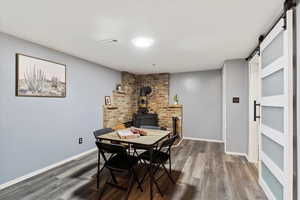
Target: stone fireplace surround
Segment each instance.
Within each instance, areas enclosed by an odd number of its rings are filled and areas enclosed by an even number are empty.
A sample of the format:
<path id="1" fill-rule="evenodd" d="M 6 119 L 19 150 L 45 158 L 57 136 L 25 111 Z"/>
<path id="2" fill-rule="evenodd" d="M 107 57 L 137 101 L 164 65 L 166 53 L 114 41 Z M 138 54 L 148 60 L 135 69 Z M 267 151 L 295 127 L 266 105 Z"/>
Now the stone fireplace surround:
<path id="1" fill-rule="evenodd" d="M 106 128 L 115 126 L 132 120 L 133 114 L 137 112 L 138 107 L 137 103 L 139 95 L 139 88 L 146 86 L 150 86 L 152 89 L 152 93 L 148 97 L 149 105 L 148 103 L 149 113 L 158 113 L 159 122 L 159 126 L 172 130 L 172 117 L 178 117 L 177 128 L 178 133 L 182 138 L 182 121 L 183 109 L 182 105 L 169 104 L 169 74 L 166 73 L 162 74 L 157 74 L 137 75 L 130 73 L 126 72 L 122 72 L 121 78 L 121 82 L 123 90 L 122 92 L 118 91 L 112 91 L 112 105 L 108 106 L 104 105 L 103 108 L 103 127 Z"/>

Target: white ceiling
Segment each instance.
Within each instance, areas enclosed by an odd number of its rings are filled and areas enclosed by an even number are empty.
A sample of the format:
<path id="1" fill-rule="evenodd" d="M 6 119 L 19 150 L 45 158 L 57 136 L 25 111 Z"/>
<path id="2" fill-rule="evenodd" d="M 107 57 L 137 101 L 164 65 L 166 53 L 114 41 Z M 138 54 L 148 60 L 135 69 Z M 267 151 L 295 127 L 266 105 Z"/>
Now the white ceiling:
<path id="1" fill-rule="evenodd" d="M 119 70 L 138 73 L 181 72 L 213 69 L 220 68 L 224 60 L 238 58 L 245 58 L 256 45 L 258 36 L 267 30 L 278 15 L 282 8 L 283 0 L 106 0 L 19 0 L 1 0 L 0 13 L 0 31 L 91 61 L 100 64 Z M 138 49 L 132 45 L 132 39 L 139 36 L 150 37 L 154 39 L 154 45 L 147 49 Z M 101 43 L 102 39 L 117 39 L 119 43 Z"/>

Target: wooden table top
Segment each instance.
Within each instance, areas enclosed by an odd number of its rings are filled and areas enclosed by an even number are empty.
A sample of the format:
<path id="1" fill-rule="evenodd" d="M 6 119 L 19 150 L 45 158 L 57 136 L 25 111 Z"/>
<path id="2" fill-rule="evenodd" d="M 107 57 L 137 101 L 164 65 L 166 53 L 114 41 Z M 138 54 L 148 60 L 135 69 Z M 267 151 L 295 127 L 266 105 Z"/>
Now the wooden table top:
<path id="1" fill-rule="evenodd" d="M 99 136 L 97 137 L 101 140 L 115 141 L 118 142 L 130 144 L 139 144 L 148 146 L 152 146 L 156 144 L 171 134 L 171 131 L 158 130 L 146 129 L 138 129 L 144 131 L 148 134 L 145 136 L 141 136 L 137 138 L 131 139 L 122 139 L 117 135 L 116 131 Z"/>

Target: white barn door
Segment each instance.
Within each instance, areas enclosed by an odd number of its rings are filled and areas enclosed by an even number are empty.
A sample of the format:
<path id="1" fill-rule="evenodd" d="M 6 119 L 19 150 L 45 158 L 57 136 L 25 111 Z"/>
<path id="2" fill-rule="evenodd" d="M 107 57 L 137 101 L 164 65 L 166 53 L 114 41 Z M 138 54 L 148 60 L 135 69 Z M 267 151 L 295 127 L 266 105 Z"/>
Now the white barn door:
<path id="1" fill-rule="evenodd" d="M 259 182 L 269 198 L 279 200 L 292 200 L 293 180 L 293 51 L 293 11 L 291 10 L 286 13 L 286 19 L 282 19 L 278 23 L 260 45 L 261 94 L 261 119 L 260 134 L 259 138 L 260 142 L 260 146 L 259 155 L 260 159 L 259 166 Z"/>

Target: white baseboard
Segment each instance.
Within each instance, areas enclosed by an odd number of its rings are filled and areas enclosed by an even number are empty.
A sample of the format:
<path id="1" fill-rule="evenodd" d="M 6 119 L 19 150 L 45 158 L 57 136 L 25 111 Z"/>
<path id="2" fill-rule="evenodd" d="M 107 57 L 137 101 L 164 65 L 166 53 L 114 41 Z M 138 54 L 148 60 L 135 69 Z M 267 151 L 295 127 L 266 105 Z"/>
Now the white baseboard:
<path id="1" fill-rule="evenodd" d="M 180 146 L 180 145 L 184 138 L 181 138 L 179 142 L 175 145 L 172 147 L 176 147 L 175 148 L 179 146 Z"/>
<path id="2" fill-rule="evenodd" d="M 81 157 L 89 154 L 97 150 L 97 148 L 93 148 L 93 149 L 86 151 L 77 155 L 71 157 L 64 160 L 51 165 L 46 167 L 32 172 L 23 176 L 17 178 L 5 183 L 0 185 L 0 190 L 4 189 L 5 188 L 32 177 L 40 174 L 50 170 L 54 168 L 64 164 L 73 160 L 75 160 Z"/>
<path id="3" fill-rule="evenodd" d="M 261 178 L 259 181 L 259 183 L 266 195 L 268 199 L 273 200 L 275 200 L 276 199 L 268 186 Z"/>
<path id="4" fill-rule="evenodd" d="M 220 140 L 206 139 L 199 138 L 189 137 L 183 137 L 183 139 L 191 140 L 200 141 L 212 142 L 217 143 L 224 143 L 224 141 Z"/>
<path id="5" fill-rule="evenodd" d="M 248 162 L 256 165 L 257 163 L 258 165 L 258 161 L 256 160 L 252 160 L 248 157 L 250 156 L 247 156 L 247 160 Z"/>
<path id="6" fill-rule="evenodd" d="M 246 157 L 247 161 L 248 159 L 248 155 L 246 153 L 232 152 L 227 151 L 224 153 L 231 155 L 242 156 Z"/>

